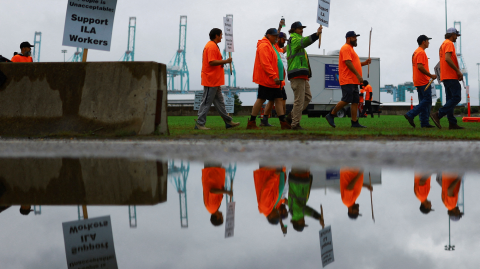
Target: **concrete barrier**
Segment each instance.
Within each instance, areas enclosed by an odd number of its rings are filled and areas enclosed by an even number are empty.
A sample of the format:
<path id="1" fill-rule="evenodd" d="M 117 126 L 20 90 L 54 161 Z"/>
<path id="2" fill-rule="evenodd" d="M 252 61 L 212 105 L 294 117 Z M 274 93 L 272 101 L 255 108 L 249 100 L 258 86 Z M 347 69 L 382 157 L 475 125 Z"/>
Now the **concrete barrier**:
<path id="1" fill-rule="evenodd" d="M 167 201 L 167 190 L 168 168 L 166 162 L 120 159 L 88 159 L 84 158 L 78 159 L 61 158 L 43 159 L 27 158 L 15 159 L 0 159 L 0 206 L 17 205 L 76 205 L 80 204 L 89 205 L 153 205 Z"/>
<path id="2" fill-rule="evenodd" d="M 166 65 L 153 62 L 91 62 L 89 63 L 0 63 L 0 69 L 5 75 L 7 79 L 0 89 L 0 135 L 10 136 L 21 135 L 79 134 L 90 133 L 110 135 L 114 134 L 131 135 L 135 134 L 146 135 L 155 133 L 162 134 L 168 134 L 167 116 L 167 100 Z"/>

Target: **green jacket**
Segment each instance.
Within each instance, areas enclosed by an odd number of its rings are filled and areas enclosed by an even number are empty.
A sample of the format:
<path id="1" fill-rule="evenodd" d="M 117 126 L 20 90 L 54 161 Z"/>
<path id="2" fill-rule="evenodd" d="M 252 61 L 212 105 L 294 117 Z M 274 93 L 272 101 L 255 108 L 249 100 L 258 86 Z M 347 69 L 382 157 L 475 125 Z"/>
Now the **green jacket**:
<path id="1" fill-rule="evenodd" d="M 290 172 L 289 177 L 289 191 L 288 204 L 290 213 L 292 217 L 292 220 L 296 221 L 301 219 L 305 216 L 309 216 L 316 219 L 320 219 L 320 214 L 313 209 L 307 205 L 310 193 L 312 181 L 312 177 L 306 178 L 300 178 L 294 177 Z"/>
<path id="2" fill-rule="evenodd" d="M 311 71 L 310 66 L 305 48 L 314 43 L 319 38 L 316 33 L 306 37 L 302 37 L 302 36 L 296 33 L 292 33 L 288 41 L 287 46 L 288 76 L 289 80 L 296 77 L 301 76 L 305 76 L 311 77 Z"/>

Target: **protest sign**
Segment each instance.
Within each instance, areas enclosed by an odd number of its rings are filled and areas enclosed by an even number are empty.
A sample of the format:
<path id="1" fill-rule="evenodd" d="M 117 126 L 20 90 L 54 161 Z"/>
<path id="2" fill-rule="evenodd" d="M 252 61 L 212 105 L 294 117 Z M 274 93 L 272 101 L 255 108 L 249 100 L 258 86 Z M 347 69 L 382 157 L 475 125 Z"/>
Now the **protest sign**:
<path id="1" fill-rule="evenodd" d="M 317 19 L 317 23 L 326 27 L 330 26 L 329 25 L 329 21 L 330 5 L 330 0 L 319 0 L 318 3 Z"/>
<path id="2" fill-rule="evenodd" d="M 331 226 L 327 226 L 327 227 L 319 231 L 320 241 L 321 250 L 322 266 L 324 267 L 328 265 L 329 264 L 334 262 L 334 257 L 332 239 L 332 235 Z"/>
<path id="3" fill-rule="evenodd" d="M 225 226 L 225 238 L 229 238 L 234 236 L 235 216 L 235 202 L 230 202 L 228 205 L 227 212 L 227 216 Z"/>

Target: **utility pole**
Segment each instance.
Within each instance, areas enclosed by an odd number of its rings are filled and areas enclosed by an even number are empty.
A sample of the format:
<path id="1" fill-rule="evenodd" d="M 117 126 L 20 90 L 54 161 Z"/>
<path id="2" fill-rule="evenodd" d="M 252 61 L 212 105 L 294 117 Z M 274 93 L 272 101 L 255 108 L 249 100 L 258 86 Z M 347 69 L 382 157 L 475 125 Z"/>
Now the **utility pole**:
<path id="1" fill-rule="evenodd" d="M 478 71 L 478 77 L 477 75 L 478 83 L 479 99 L 479 106 L 480 104 L 480 63 L 477 63 Z"/>
<path id="2" fill-rule="evenodd" d="M 63 50 L 61 51 L 64 55 L 64 63 L 65 61 L 65 55 L 67 52 L 67 50 Z"/>
<path id="3" fill-rule="evenodd" d="M 445 32 L 446 32 L 448 28 L 447 15 L 447 0 L 445 0 L 445 18 L 446 28 Z"/>

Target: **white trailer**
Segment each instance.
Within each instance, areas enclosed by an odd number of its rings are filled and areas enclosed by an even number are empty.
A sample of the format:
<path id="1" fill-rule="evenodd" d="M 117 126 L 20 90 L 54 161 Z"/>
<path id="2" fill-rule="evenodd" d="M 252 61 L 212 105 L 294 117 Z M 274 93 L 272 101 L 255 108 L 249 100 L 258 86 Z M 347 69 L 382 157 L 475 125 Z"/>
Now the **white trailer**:
<path id="1" fill-rule="evenodd" d="M 311 88 L 312 98 L 308 108 L 303 112 L 311 117 L 325 116 L 342 98 L 342 92 L 340 88 L 333 85 L 334 74 L 333 76 L 335 65 L 338 69 L 339 58 L 337 50 L 336 55 L 308 55 L 312 73 L 312 77 L 309 82 Z M 373 94 L 372 105 L 374 113 L 381 114 L 380 107 L 380 58 L 371 58 L 370 71 L 370 77 L 367 79 L 368 70 L 368 66 L 362 66 L 363 77 L 372 87 Z M 285 88 L 287 95 L 287 112 L 293 108 L 294 96 L 288 79 Z M 337 113 L 338 117 L 350 116 L 350 108 L 349 106 Z M 365 61 L 368 57 L 360 57 L 360 61 Z M 338 78 L 338 71 L 336 74 Z"/>

